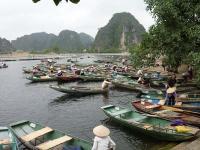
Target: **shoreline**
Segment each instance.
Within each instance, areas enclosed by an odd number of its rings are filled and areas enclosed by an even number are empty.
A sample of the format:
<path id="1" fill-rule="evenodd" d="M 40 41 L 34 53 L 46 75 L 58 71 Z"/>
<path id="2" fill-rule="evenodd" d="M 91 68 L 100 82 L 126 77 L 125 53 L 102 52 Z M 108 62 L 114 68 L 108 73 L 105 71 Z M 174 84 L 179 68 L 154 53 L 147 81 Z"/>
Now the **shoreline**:
<path id="1" fill-rule="evenodd" d="M 15 53 L 7 54 L 0 54 L 0 61 L 25 61 L 34 60 L 51 59 L 55 59 L 70 58 L 74 58 L 79 57 L 84 55 L 89 56 L 95 56 L 93 55 L 99 56 L 97 55 L 102 56 L 127 56 L 130 54 L 128 53 L 69 53 L 57 54 L 53 53 L 45 54 L 31 54 L 27 52 L 22 53 L 18 53 L 14 52 Z"/>

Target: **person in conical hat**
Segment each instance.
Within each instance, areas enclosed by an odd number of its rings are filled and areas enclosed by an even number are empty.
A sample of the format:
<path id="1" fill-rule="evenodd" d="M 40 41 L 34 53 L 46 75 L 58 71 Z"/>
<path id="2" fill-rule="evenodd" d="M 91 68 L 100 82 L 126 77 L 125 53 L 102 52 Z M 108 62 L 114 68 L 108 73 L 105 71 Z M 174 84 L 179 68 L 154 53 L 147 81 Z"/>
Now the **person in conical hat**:
<path id="1" fill-rule="evenodd" d="M 176 87 L 169 87 L 166 91 L 166 104 L 170 106 L 171 106 L 175 105 L 176 91 Z"/>
<path id="2" fill-rule="evenodd" d="M 111 139 L 109 135 L 110 135 L 110 130 L 106 127 L 102 125 L 98 125 L 100 126 L 96 126 L 93 130 L 93 132 L 95 136 L 93 145 L 92 150 L 115 150 L 116 145 L 114 141 Z"/>

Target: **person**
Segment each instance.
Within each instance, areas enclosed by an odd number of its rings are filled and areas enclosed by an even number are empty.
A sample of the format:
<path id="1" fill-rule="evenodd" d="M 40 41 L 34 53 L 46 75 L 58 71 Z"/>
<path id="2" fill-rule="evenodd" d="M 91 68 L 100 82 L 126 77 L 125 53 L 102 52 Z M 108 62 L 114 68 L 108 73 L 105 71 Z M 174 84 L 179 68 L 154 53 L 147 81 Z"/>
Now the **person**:
<path id="1" fill-rule="evenodd" d="M 171 106 L 175 105 L 176 91 L 176 87 L 169 87 L 166 92 L 166 105 Z"/>
<path id="2" fill-rule="evenodd" d="M 140 76 L 137 81 L 139 84 L 143 84 L 144 81 L 143 76 Z"/>
<path id="3" fill-rule="evenodd" d="M 188 72 L 184 72 L 183 74 L 182 72 L 182 77 L 183 77 L 185 84 L 188 80 L 188 76 L 189 76 Z"/>
<path id="4" fill-rule="evenodd" d="M 190 76 L 188 76 L 191 81 L 193 77 L 193 70 L 191 66 L 188 66 L 188 75 Z"/>
<path id="5" fill-rule="evenodd" d="M 107 79 L 103 81 L 102 85 L 102 89 L 106 89 L 110 86 L 108 85 L 111 84 L 111 83 L 109 79 Z"/>
<path id="6" fill-rule="evenodd" d="M 62 70 L 58 70 L 57 76 L 59 77 L 63 76 L 63 74 Z"/>
<path id="7" fill-rule="evenodd" d="M 176 80 L 176 75 L 174 74 L 171 76 L 170 77 L 167 82 L 167 88 L 171 87 L 175 87 L 177 81 Z"/>
<path id="8" fill-rule="evenodd" d="M 110 138 L 109 133 L 110 135 L 110 130 L 106 127 L 102 125 L 98 125 L 100 126 L 96 126 L 93 130 L 93 132 L 95 136 L 93 144 L 92 150 L 114 150 L 116 149 L 116 145 L 114 141 Z"/>
<path id="9" fill-rule="evenodd" d="M 142 70 L 138 70 L 137 73 L 138 76 L 142 76 L 143 75 L 143 71 Z"/>
<path id="10" fill-rule="evenodd" d="M 81 69 L 80 74 L 80 75 L 84 75 L 85 74 L 84 69 Z"/>
<path id="11" fill-rule="evenodd" d="M 54 67 L 52 66 L 50 66 L 50 73 L 53 73 L 54 69 Z"/>

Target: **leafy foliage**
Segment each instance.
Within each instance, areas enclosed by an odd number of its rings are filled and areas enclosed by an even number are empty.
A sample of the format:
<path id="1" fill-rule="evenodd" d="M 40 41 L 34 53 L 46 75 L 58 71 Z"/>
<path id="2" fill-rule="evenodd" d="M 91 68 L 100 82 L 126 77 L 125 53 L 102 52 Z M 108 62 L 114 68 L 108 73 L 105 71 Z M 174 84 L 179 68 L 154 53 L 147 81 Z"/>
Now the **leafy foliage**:
<path id="1" fill-rule="evenodd" d="M 53 0 L 55 4 L 56 5 L 57 5 L 63 0 Z M 75 3 L 75 4 L 79 3 L 80 0 L 70 0 L 70 2 Z M 40 1 L 41 0 L 33 0 L 34 3 L 36 3 Z M 68 0 L 65 1 L 68 2 Z"/>
<path id="2" fill-rule="evenodd" d="M 150 28 L 149 33 L 145 35 L 144 39 L 141 44 L 141 53 L 143 50 L 147 51 L 151 55 L 156 57 L 165 56 L 168 65 L 177 68 L 183 61 L 191 52 L 199 52 L 200 50 L 200 0 L 192 0 L 188 1 L 182 0 L 144 0 L 147 5 L 147 10 L 151 12 L 151 13 L 155 19 L 156 23 Z"/>

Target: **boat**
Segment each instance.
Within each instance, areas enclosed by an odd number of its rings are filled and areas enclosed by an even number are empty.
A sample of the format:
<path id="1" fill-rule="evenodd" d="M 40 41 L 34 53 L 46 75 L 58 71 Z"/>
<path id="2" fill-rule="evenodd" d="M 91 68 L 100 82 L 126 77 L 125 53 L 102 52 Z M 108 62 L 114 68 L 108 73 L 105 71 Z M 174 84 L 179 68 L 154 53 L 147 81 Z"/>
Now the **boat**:
<path id="1" fill-rule="evenodd" d="M 29 80 L 32 82 L 44 82 L 57 81 L 57 79 L 54 75 L 53 77 L 46 75 L 47 76 L 42 76 L 36 77 L 38 76 L 31 76 L 25 78 Z"/>
<path id="2" fill-rule="evenodd" d="M 56 76 L 56 77 L 59 83 L 60 82 L 67 82 L 76 81 L 80 79 L 79 76 L 75 75 L 70 75 L 66 76 Z"/>
<path id="3" fill-rule="evenodd" d="M 63 86 L 57 85 L 59 86 L 51 85 L 50 84 L 50 88 L 51 88 L 57 91 L 69 94 L 79 94 L 83 95 L 81 94 L 85 95 L 98 94 L 104 94 L 108 93 L 109 90 L 107 89 L 98 88 L 92 87 L 76 86 Z"/>
<path id="4" fill-rule="evenodd" d="M 182 141 L 190 139 L 195 137 L 196 135 L 200 130 L 200 129 L 196 128 L 197 127 L 188 126 L 184 127 L 188 129 L 187 132 L 178 132 L 178 128 L 181 126 L 171 126 L 171 121 L 153 116 L 151 115 L 144 114 L 127 108 L 118 107 L 113 105 L 102 106 L 101 108 L 107 116 L 117 123 L 128 128 L 141 133 L 141 134 L 149 136 L 155 138 L 159 140 L 170 141 Z"/>
<path id="5" fill-rule="evenodd" d="M 158 104 L 154 104 L 147 101 L 137 100 L 136 100 L 132 102 L 132 104 L 137 110 L 154 115 L 158 116 L 159 117 L 171 120 L 177 119 L 181 119 L 182 120 L 187 124 L 193 125 L 199 127 L 200 127 L 200 116 L 196 114 L 196 115 L 190 113 L 186 111 L 179 109 L 172 109 L 168 106 L 163 106 Z"/>
<path id="6" fill-rule="evenodd" d="M 0 69 L 7 68 L 8 68 L 8 65 L 4 64 L 6 65 L 0 65 Z"/>
<path id="7" fill-rule="evenodd" d="M 176 102 L 172 107 L 182 109 L 187 111 L 191 111 L 195 113 L 198 113 L 199 115 L 200 111 L 200 102 L 186 101 L 180 101 L 178 98 Z M 152 100 L 151 98 L 151 102 L 154 104 L 158 104 L 159 103 L 161 99 L 157 98 L 153 98 Z M 149 96 L 144 96 L 147 97 Z M 149 97 L 148 99 L 150 99 Z"/>
<path id="8" fill-rule="evenodd" d="M 10 128 L 11 130 L 23 145 L 30 149 L 46 150 L 51 149 L 62 149 L 66 148 L 66 149 L 71 147 L 75 148 L 73 149 L 78 148 L 82 150 L 91 150 L 91 143 L 75 137 L 73 137 L 70 135 L 68 135 L 58 130 L 36 123 L 29 121 L 23 120 L 25 121 L 21 121 L 14 123 L 10 124 Z"/>
<path id="9" fill-rule="evenodd" d="M 137 83 L 136 81 L 132 80 L 126 81 L 122 80 L 118 80 L 114 79 L 116 80 L 112 80 L 112 84 L 117 88 L 121 88 L 133 91 L 138 92 L 145 94 L 156 93 L 156 95 L 163 95 L 162 91 L 160 90 L 158 90 L 153 88 L 147 87 L 143 85 Z"/>
<path id="10" fill-rule="evenodd" d="M 87 74 L 89 75 L 81 75 L 79 76 L 81 80 L 81 81 L 86 82 L 91 82 L 104 81 L 105 77 L 103 76 L 96 75 L 90 74 L 92 75 Z"/>
<path id="11" fill-rule="evenodd" d="M 18 150 L 18 147 L 17 142 L 14 135 L 13 136 L 12 132 L 10 132 L 9 128 L 5 127 L 0 127 L 0 149 L 3 150 L 9 149 L 10 150 Z"/>
<path id="12" fill-rule="evenodd" d="M 198 93 L 183 93 L 185 94 L 180 94 L 177 99 L 177 101 L 184 102 L 200 102 L 200 94 Z"/>

